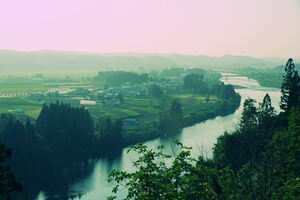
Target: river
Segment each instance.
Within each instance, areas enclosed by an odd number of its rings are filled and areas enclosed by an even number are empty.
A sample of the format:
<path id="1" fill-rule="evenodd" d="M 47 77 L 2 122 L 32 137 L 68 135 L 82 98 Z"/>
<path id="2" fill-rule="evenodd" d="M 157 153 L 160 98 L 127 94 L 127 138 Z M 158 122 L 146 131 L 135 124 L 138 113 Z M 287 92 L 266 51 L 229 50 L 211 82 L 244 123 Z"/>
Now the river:
<path id="1" fill-rule="evenodd" d="M 35 174 L 30 182 L 33 184 L 31 188 L 37 195 L 36 200 L 67 199 L 69 195 L 75 194 L 73 199 L 92 200 L 105 200 L 107 196 L 111 194 L 112 185 L 107 182 L 107 176 L 112 169 L 128 170 L 132 170 L 132 161 L 138 156 L 133 152 L 127 154 L 128 148 L 125 148 L 120 156 L 105 158 L 72 164 L 66 166 L 47 169 L 43 174 L 39 173 Z M 271 97 L 273 106 L 279 112 L 280 89 L 262 87 L 254 80 L 238 76 L 230 76 L 226 79 L 224 78 L 220 79 L 227 84 L 230 84 L 242 86 L 242 89 L 235 89 L 241 96 L 241 106 L 232 114 L 222 117 L 217 117 L 183 129 L 181 133 L 174 138 L 165 138 L 152 140 L 145 143 L 148 147 L 154 147 L 162 144 L 166 146 L 166 152 L 172 152 L 176 148 L 172 141 L 179 139 L 184 145 L 194 147 L 192 152 L 195 156 L 200 154 L 208 158 L 212 156 L 212 149 L 218 137 L 226 131 L 231 131 L 235 129 L 240 119 L 243 107 L 242 104 L 247 97 L 255 99 L 260 103 L 267 92 Z M 124 197 L 125 191 L 119 195 Z M 75 196 L 80 193 L 80 197 Z"/>

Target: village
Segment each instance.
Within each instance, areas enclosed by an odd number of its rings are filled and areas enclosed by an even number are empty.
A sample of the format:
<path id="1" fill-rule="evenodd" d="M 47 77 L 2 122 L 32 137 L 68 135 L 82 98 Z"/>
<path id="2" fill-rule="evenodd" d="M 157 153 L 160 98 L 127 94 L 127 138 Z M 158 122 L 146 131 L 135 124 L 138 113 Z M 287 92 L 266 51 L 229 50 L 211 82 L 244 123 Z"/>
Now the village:
<path id="1" fill-rule="evenodd" d="M 90 111 L 92 115 L 96 118 L 100 115 L 107 116 L 113 118 L 122 118 L 125 126 L 135 126 L 139 124 L 139 118 L 146 119 L 150 119 L 157 118 L 157 114 L 161 110 L 157 108 L 149 109 L 149 105 L 156 101 L 149 89 L 154 85 L 161 89 L 162 94 L 167 94 L 174 93 L 182 87 L 178 81 L 168 79 L 163 81 L 147 81 L 142 83 L 138 83 L 125 82 L 119 86 L 109 87 L 102 85 L 101 86 L 93 84 L 92 82 L 84 83 L 78 81 L 62 83 L 54 85 L 51 85 L 45 89 L 40 91 L 28 91 L 12 92 L 6 91 L 0 93 L 2 111 L 27 115 L 35 119 L 44 103 L 59 101 L 62 102 L 67 102 L 74 106 L 83 106 Z M 11 103 L 7 103 L 9 98 Z M 159 105 L 159 102 L 154 103 Z M 119 110 L 116 113 L 115 110 Z"/>

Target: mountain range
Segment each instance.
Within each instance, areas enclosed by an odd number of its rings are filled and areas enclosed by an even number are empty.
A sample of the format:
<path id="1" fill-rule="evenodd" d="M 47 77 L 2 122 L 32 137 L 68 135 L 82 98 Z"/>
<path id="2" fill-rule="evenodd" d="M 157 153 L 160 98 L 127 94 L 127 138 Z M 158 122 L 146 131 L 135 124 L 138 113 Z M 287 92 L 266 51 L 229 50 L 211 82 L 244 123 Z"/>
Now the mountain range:
<path id="1" fill-rule="evenodd" d="M 220 70 L 232 70 L 238 68 L 250 67 L 259 68 L 272 68 L 285 63 L 287 59 L 283 59 L 275 57 L 259 58 L 244 56 L 225 55 L 221 57 L 214 57 L 202 55 L 167 54 L 150 54 L 128 53 L 91 53 L 83 52 L 61 51 L 41 50 L 43 51 L 22 51 L 0 50 L 0 70 L 3 72 L 28 72 L 59 71 L 98 70 L 114 70 L 118 69 L 127 70 L 142 70 L 147 71 L 153 69 L 160 69 L 174 67 L 197 67 L 205 69 Z"/>

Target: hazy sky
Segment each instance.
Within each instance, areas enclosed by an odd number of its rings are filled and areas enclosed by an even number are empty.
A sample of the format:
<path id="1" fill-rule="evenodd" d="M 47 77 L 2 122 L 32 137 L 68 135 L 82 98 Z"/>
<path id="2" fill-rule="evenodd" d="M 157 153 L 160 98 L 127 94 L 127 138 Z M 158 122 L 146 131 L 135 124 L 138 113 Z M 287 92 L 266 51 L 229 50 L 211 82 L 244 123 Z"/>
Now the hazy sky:
<path id="1" fill-rule="evenodd" d="M 0 49 L 29 50 L 51 49 L 56 50 L 71 50 L 101 52 L 128 52 L 169 53 L 204 54 L 214 56 L 220 56 L 226 54 L 258 56 L 300 57 L 300 0 L 0 0 Z"/>

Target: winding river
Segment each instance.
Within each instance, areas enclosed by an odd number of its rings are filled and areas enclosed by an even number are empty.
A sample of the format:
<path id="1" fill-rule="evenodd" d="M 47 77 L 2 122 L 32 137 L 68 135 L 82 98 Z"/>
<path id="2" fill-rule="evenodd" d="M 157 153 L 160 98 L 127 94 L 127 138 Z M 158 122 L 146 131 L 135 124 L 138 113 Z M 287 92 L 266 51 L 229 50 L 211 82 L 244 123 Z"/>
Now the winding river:
<path id="1" fill-rule="evenodd" d="M 92 200 L 105 200 L 106 196 L 110 195 L 112 185 L 106 182 L 108 173 L 113 169 L 128 170 L 132 169 L 131 163 L 138 156 L 133 152 L 127 155 L 127 147 L 120 156 L 87 161 L 66 166 L 48 169 L 46 174 L 37 174 L 32 177 L 31 183 L 37 185 L 31 188 L 37 195 L 36 200 L 67 199 L 69 195 L 75 194 L 73 199 Z M 145 143 L 148 147 L 154 147 L 162 144 L 166 146 L 166 152 L 173 152 L 176 148 L 172 142 L 175 139 L 180 139 L 184 145 L 193 147 L 193 154 L 197 155 L 201 154 L 206 157 L 212 157 L 212 148 L 218 137 L 225 131 L 230 131 L 234 130 L 239 121 L 242 110 L 242 103 L 241 105 L 233 114 L 222 117 L 218 117 L 183 129 L 181 134 L 173 138 L 156 139 Z M 229 77 L 220 79 L 227 84 L 239 85 L 243 89 L 235 89 L 242 96 L 242 102 L 249 97 L 261 102 L 267 92 L 271 97 L 273 105 L 277 111 L 279 111 L 280 89 L 262 87 L 254 80 L 239 76 L 227 76 Z M 83 195 L 79 197 L 75 195 L 79 193 Z M 125 191 L 119 195 L 125 196 Z M 45 192 L 41 191 L 42 188 Z"/>

